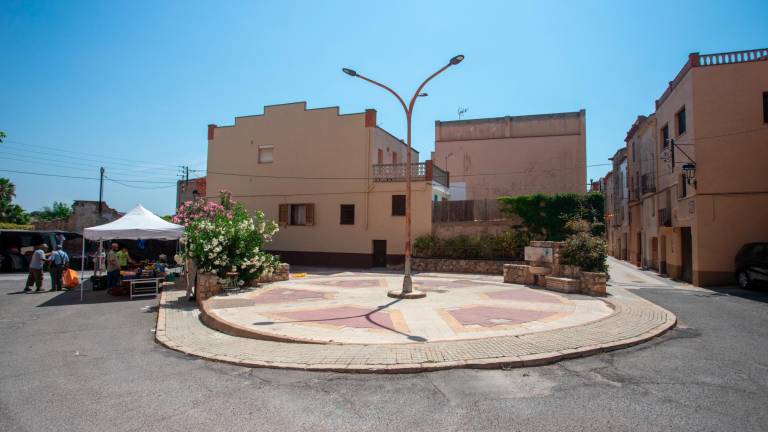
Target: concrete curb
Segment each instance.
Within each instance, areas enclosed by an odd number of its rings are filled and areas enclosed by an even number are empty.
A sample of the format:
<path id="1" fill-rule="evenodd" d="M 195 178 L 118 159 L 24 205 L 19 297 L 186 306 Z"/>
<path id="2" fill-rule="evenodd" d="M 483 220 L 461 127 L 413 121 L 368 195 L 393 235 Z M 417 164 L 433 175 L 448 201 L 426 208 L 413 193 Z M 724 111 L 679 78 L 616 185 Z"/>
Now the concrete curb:
<path id="1" fill-rule="evenodd" d="M 314 371 L 356 373 L 413 373 L 458 368 L 507 368 L 539 366 L 555 363 L 562 360 L 588 356 L 630 347 L 647 341 L 663 334 L 676 325 L 677 317 L 672 313 L 632 294 L 624 293 L 632 299 L 615 297 L 610 300 L 617 312 L 614 316 L 621 320 L 621 315 L 629 305 L 643 309 L 639 315 L 664 314 L 664 321 L 649 330 L 597 344 L 585 340 L 585 344 L 574 348 L 564 347 L 560 350 L 529 353 L 525 355 L 485 357 L 480 353 L 475 357 L 437 361 L 397 363 L 396 356 L 391 363 L 374 363 L 356 362 L 353 357 L 348 360 L 328 361 L 322 350 L 334 345 L 308 344 L 268 341 L 227 336 L 235 339 L 238 349 L 226 354 L 210 352 L 219 349 L 189 342 L 184 332 L 168 331 L 168 312 L 173 310 L 169 303 L 169 296 L 175 295 L 175 291 L 162 291 L 160 300 L 155 337 L 157 343 L 167 348 L 190 356 L 239 366 Z M 294 350 L 305 350 L 306 354 L 299 356 L 303 359 L 315 356 L 317 361 L 294 362 L 281 359 L 276 353 L 274 360 L 250 358 L 242 353 L 245 344 L 265 344 L 257 353 L 264 356 L 282 346 L 289 346 Z M 193 310 L 170 319 L 185 320 L 183 328 L 222 335 L 201 322 L 202 318 Z M 433 343 L 415 344 L 423 347 L 432 344 L 438 350 L 444 347 L 464 343 L 464 340 L 447 343 Z M 402 345 L 390 345 L 382 348 L 394 352 L 405 349 Z M 371 345 L 357 345 L 358 348 L 369 348 Z M 497 339 L 512 338 L 516 336 L 504 336 Z"/>

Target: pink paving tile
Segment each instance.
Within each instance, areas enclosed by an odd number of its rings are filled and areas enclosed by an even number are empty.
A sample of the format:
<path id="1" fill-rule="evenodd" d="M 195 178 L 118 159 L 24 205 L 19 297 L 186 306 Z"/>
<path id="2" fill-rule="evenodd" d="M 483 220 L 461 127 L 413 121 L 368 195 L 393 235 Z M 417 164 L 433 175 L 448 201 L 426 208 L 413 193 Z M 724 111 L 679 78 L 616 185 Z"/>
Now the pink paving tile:
<path id="1" fill-rule="evenodd" d="M 290 319 L 298 322 L 333 325 L 344 327 L 394 330 L 394 326 L 387 312 L 374 309 L 370 309 L 351 307 L 340 307 L 336 308 L 322 309 L 301 311 L 279 312 L 274 315 Z"/>
<path id="2" fill-rule="evenodd" d="M 444 289 L 468 288 L 478 285 L 471 281 L 449 280 L 441 280 L 419 279 L 417 278 L 414 282 L 414 286 L 418 289 L 426 291 Z"/>
<path id="3" fill-rule="evenodd" d="M 323 299 L 324 297 L 323 293 L 314 291 L 280 288 L 276 288 L 256 295 L 252 299 L 255 304 L 285 303 L 302 300 L 317 299 Z"/>
<path id="4" fill-rule="evenodd" d="M 360 280 L 339 280 L 323 281 L 319 282 L 317 281 L 306 281 L 315 285 L 329 286 L 333 287 L 348 288 L 363 288 L 376 287 L 380 286 L 379 280 L 362 279 Z"/>
<path id="5" fill-rule="evenodd" d="M 462 308 L 446 311 L 463 326 L 473 325 L 477 325 L 485 327 L 491 327 L 501 325 L 519 324 L 538 320 L 552 316 L 559 312 L 535 311 L 509 308 L 478 306 Z"/>
<path id="6" fill-rule="evenodd" d="M 509 300 L 544 303 L 553 303 L 557 304 L 561 303 L 558 297 L 542 293 L 528 289 L 509 289 L 509 290 L 486 292 L 485 295 L 492 299 L 505 300 Z"/>

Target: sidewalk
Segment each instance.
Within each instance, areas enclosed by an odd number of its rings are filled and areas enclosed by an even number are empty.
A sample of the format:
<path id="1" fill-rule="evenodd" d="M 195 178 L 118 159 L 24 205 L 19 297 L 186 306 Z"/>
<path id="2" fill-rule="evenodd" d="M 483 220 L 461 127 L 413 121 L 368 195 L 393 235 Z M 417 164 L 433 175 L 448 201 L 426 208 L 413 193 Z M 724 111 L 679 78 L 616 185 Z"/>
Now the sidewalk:
<path id="1" fill-rule="evenodd" d="M 531 366 L 553 363 L 566 358 L 574 358 L 627 347 L 646 341 L 663 333 L 675 325 L 676 317 L 668 311 L 642 299 L 620 287 L 613 287 L 607 300 L 616 312 L 603 319 L 572 327 L 511 336 L 490 337 L 481 339 L 415 343 L 366 345 L 362 344 L 314 344 L 277 342 L 232 336 L 210 329 L 200 321 L 200 312 L 195 304 L 185 299 L 183 291 L 165 291 L 161 296 L 156 333 L 157 342 L 169 348 L 194 356 L 243 366 L 350 372 L 396 373 L 425 371 L 461 367 L 485 368 Z"/>

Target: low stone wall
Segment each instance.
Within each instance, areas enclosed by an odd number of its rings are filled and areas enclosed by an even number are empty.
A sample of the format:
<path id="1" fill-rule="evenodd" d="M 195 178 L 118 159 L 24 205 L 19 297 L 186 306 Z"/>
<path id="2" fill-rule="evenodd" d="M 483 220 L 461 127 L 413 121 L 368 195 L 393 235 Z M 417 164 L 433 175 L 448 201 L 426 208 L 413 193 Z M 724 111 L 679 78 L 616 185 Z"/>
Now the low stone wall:
<path id="1" fill-rule="evenodd" d="M 197 283 L 195 287 L 195 297 L 198 303 L 222 292 L 223 288 L 219 281 L 219 277 L 213 273 L 206 273 L 200 272 L 197 276 Z M 245 285 L 250 286 L 255 286 L 262 283 L 267 283 L 288 280 L 290 275 L 289 268 L 289 264 L 285 263 L 281 263 L 276 271 L 269 275 L 262 275 L 258 280 L 250 281 Z"/>
<path id="2" fill-rule="evenodd" d="M 603 273 L 589 272 L 581 272 L 580 279 L 581 291 L 586 294 L 598 296 L 605 296 L 606 292 L 607 274 Z"/>
<path id="3" fill-rule="evenodd" d="M 219 278 L 216 274 L 212 273 L 198 272 L 195 287 L 195 299 L 199 303 L 221 292 L 223 287 L 219 283 Z"/>
<path id="4" fill-rule="evenodd" d="M 417 271 L 434 272 L 463 273 L 494 274 L 503 274 L 504 266 L 509 261 L 485 260 L 444 259 L 436 258 L 412 258 L 412 269 Z"/>
<path id="5" fill-rule="evenodd" d="M 526 285 L 537 285 L 555 291 L 573 293 L 579 292 L 585 294 L 595 296 L 605 296 L 606 292 L 607 274 L 603 273 L 587 272 L 581 271 L 579 267 L 562 265 L 560 268 L 561 272 L 558 276 L 550 275 L 545 276 L 541 275 L 537 277 L 531 270 L 531 266 L 526 264 L 504 264 L 503 269 L 504 282 L 508 283 Z"/>
<path id="6" fill-rule="evenodd" d="M 545 287 L 550 290 L 566 293 L 580 293 L 580 281 L 577 279 L 562 277 L 545 276 Z"/>
<path id="7" fill-rule="evenodd" d="M 503 279 L 505 283 L 509 283 L 525 285 L 531 285 L 535 284 L 535 277 L 530 270 L 530 266 L 521 264 L 503 264 Z"/>
<path id="8" fill-rule="evenodd" d="M 289 263 L 281 263 L 276 271 L 269 275 L 263 275 L 259 278 L 255 280 L 248 281 L 245 286 L 255 286 L 259 284 L 280 281 L 284 281 L 289 279 L 290 274 L 289 267 Z"/>

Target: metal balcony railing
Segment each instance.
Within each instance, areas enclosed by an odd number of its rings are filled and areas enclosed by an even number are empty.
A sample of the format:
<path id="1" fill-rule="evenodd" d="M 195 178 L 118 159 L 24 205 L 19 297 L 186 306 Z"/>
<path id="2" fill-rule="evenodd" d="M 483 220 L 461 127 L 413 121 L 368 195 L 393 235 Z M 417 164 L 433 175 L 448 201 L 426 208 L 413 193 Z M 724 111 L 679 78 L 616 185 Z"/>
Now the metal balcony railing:
<path id="1" fill-rule="evenodd" d="M 650 193 L 656 192 L 655 177 L 653 174 L 643 174 L 641 177 L 641 194 L 644 195 Z"/>
<path id="2" fill-rule="evenodd" d="M 420 163 L 412 163 L 410 167 L 412 181 L 434 181 L 446 187 L 449 187 L 449 173 L 441 169 L 428 160 L 428 161 Z M 372 172 L 373 182 L 397 182 L 406 181 L 407 168 L 407 164 L 374 164 Z"/>
<path id="3" fill-rule="evenodd" d="M 657 211 L 658 222 L 658 226 L 667 227 L 672 227 L 671 218 L 671 213 L 668 208 L 662 208 Z"/>

